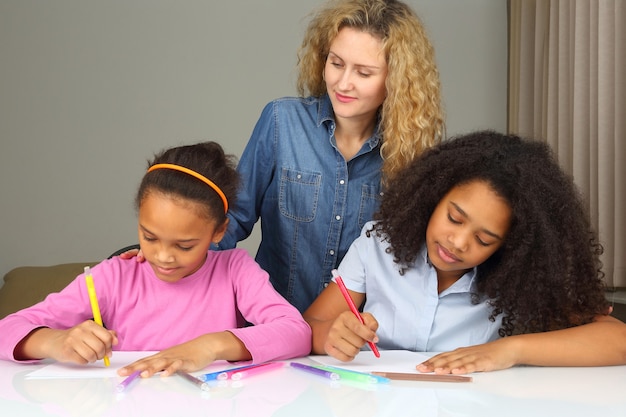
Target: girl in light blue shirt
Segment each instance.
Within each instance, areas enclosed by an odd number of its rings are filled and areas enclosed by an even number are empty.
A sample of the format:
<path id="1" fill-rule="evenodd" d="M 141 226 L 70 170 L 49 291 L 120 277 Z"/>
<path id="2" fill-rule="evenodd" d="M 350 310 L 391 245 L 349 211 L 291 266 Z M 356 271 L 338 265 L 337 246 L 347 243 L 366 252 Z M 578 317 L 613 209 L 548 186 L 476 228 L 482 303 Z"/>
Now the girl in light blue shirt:
<path id="1" fill-rule="evenodd" d="M 304 314 L 313 331 L 313 353 L 326 353 L 342 361 L 352 360 L 367 342 L 377 343 L 381 349 L 406 349 L 416 351 L 443 352 L 416 367 L 421 372 L 464 373 L 501 369 L 521 364 L 552 366 L 598 366 L 626 364 L 626 324 L 610 316 L 599 258 L 602 248 L 590 226 L 587 214 L 572 179 L 563 172 L 545 143 L 489 131 L 482 131 L 452 139 L 426 152 L 391 182 L 373 222 L 367 224 L 342 261 L 339 271 L 355 303 L 362 306 L 364 325 L 358 322 L 335 283 L 331 283 Z"/>

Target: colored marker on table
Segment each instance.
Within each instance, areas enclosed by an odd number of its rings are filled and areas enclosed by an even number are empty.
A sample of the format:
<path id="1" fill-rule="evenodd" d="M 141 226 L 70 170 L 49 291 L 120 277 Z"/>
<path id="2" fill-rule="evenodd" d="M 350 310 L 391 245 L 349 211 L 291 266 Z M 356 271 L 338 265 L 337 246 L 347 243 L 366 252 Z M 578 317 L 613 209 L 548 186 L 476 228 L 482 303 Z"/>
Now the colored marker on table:
<path id="1" fill-rule="evenodd" d="M 258 363 L 254 365 L 247 365 L 239 367 L 204 374 L 198 377 L 199 378 L 204 381 L 221 380 L 225 380 L 229 378 L 229 375 L 236 371 L 254 367 L 259 366 Z"/>
<path id="2" fill-rule="evenodd" d="M 128 389 L 131 384 L 140 376 L 141 371 L 135 371 L 125 379 L 119 384 L 116 387 L 116 391 L 119 393 L 123 392 Z"/>
<path id="3" fill-rule="evenodd" d="M 257 366 L 253 366 L 245 369 L 232 371 L 229 377 L 233 380 L 238 380 L 259 374 L 263 373 L 283 367 L 285 363 L 279 362 L 271 362 L 269 363 L 261 364 Z"/>
<path id="4" fill-rule="evenodd" d="M 346 301 L 348 303 L 349 307 L 352 312 L 357 318 L 361 324 L 364 324 L 364 321 L 353 301 L 341 277 L 336 269 L 333 269 L 332 272 L 333 277 Z M 376 357 L 379 358 L 380 354 L 376 346 L 373 342 L 367 341 L 368 344 Z"/>
<path id="5" fill-rule="evenodd" d="M 210 385 L 206 382 L 187 373 L 180 371 L 176 373 L 181 376 L 188 381 L 199 387 L 201 390 L 206 391 L 210 391 Z"/>
<path id="6" fill-rule="evenodd" d="M 94 284 L 92 274 L 91 276 L 90 266 L 85 266 L 84 271 L 85 279 L 89 296 L 94 322 L 103 327 L 103 322 L 101 316 L 98 302 Z M 103 359 L 105 366 L 110 366 L 110 360 L 106 355 Z"/>
<path id="7" fill-rule="evenodd" d="M 388 378 L 372 374 L 355 371 L 325 365 L 315 366 L 314 367 L 331 372 L 338 374 L 340 378 L 339 380 L 343 380 L 359 382 L 368 383 L 390 383 L 390 379 Z"/>
<path id="8" fill-rule="evenodd" d="M 299 369 L 306 372 L 327 378 L 335 381 L 340 379 L 340 377 L 337 373 L 329 371 L 312 366 L 307 365 L 295 362 L 290 362 L 290 366 L 296 369 Z"/>

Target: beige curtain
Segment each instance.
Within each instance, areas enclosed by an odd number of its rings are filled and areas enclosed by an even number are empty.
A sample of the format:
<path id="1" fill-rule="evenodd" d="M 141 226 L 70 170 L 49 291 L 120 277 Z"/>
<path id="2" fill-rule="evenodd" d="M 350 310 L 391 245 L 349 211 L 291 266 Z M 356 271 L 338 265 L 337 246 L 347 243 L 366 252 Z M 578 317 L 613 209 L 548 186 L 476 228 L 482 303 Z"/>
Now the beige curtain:
<path id="1" fill-rule="evenodd" d="M 608 287 L 626 287 L 626 0 L 509 0 L 509 132 L 546 140 L 554 149 L 562 166 L 574 179 L 587 201 L 592 223 L 598 232 L 605 251 L 602 258 Z"/>

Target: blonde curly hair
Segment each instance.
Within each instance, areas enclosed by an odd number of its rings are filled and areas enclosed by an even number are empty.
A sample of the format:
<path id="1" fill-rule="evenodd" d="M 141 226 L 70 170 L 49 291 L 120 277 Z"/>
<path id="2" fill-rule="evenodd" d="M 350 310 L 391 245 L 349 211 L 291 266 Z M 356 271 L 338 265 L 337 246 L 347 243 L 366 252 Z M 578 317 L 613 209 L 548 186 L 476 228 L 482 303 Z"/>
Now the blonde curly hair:
<path id="1" fill-rule="evenodd" d="M 319 97 L 326 93 L 326 85 L 322 75 L 330 45 L 342 28 L 349 27 L 363 31 L 381 40 L 388 68 L 386 83 L 387 96 L 380 110 L 380 125 L 383 139 L 381 150 L 383 161 L 382 173 L 383 183 L 391 179 L 403 168 L 426 149 L 440 142 L 444 132 L 444 113 L 441 102 L 439 74 L 435 61 L 434 49 L 419 18 L 409 6 L 397 0 L 331 0 L 314 14 L 305 33 L 303 41 L 298 51 L 298 72 L 297 89 L 301 96 L 308 94 Z"/>

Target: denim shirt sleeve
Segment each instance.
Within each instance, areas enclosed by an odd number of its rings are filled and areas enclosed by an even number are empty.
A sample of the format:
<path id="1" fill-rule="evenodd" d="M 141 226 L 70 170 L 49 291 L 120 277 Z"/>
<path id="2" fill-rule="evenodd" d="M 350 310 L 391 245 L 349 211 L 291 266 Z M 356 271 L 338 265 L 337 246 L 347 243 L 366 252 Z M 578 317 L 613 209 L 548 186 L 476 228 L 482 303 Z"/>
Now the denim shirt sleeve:
<path id="1" fill-rule="evenodd" d="M 248 237 L 251 233 L 255 224 L 259 218 L 261 201 L 270 183 L 275 171 L 275 154 L 273 111 L 273 102 L 265 106 L 240 159 L 237 169 L 240 175 L 242 183 L 235 207 L 228 211 L 229 225 L 226 233 L 219 245 L 219 249 L 227 249 L 234 248 L 238 242 Z"/>

